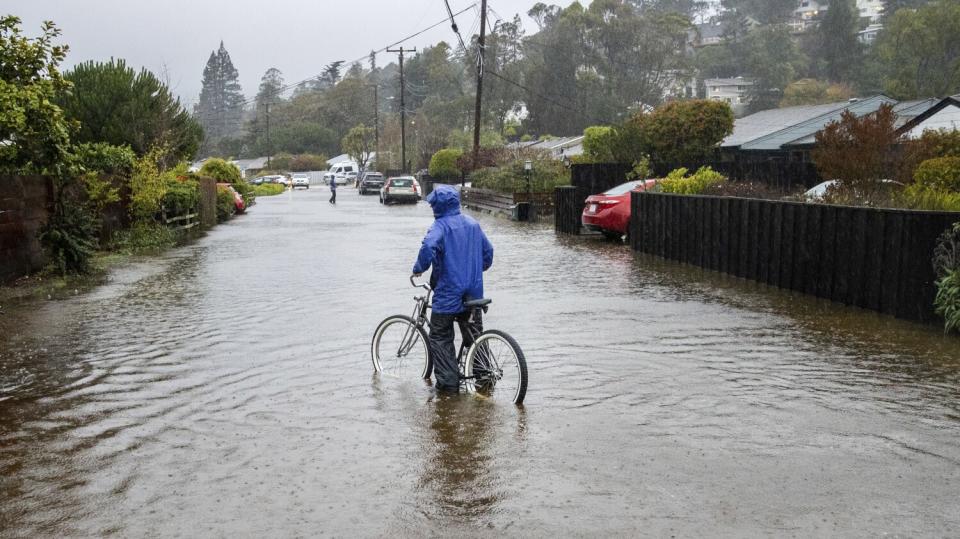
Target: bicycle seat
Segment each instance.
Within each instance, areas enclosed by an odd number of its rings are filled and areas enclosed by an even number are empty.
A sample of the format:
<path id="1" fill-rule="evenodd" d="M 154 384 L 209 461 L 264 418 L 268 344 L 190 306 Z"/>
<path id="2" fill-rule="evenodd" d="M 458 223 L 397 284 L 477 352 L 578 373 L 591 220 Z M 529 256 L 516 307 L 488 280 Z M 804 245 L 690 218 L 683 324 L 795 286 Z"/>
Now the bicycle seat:
<path id="1" fill-rule="evenodd" d="M 484 298 L 480 298 L 482 299 L 477 299 L 464 302 L 464 306 L 468 309 L 478 308 L 485 307 L 491 303 L 492 303 L 492 299 Z"/>

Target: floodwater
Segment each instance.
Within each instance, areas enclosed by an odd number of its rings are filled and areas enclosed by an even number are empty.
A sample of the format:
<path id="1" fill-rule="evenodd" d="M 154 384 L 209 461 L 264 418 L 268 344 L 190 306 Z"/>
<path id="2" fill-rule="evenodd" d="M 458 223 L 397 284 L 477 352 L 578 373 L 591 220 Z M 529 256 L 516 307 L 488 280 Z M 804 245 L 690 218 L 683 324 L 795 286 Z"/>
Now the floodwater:
<path id="1" fill-rule="evenodd" d="M 121 536 L 146 537 L 474 536 L 496 534 L 515 536 L 957 536 L 960 521 L 960 339 L 944 337 L 938 328 L 915 325 L 641 255 L 595 238 L 558 238 L 546 224 L 531 226 L 485 216 L 478 217 L 497 249 L 486 290 L 494 300 L 486 325 L 510 331 L 522 345 L 529 361 L 530 387 L 523 409 L 467 396 L 434 399 L 424 384 L 373 376 L 368 343 L 379 319 L 412 309 L 408 272 L 431 215 L 427 205 L 386 207 L 345 187 L 332 208 L 325 189 L 317 188 L 260 200 L 250 213 L 159 259 L 136 261 L 114 271 L 107 285 L 72 299 L 29 307 L 3 306 L 0 323 L 0 537 Z"/>

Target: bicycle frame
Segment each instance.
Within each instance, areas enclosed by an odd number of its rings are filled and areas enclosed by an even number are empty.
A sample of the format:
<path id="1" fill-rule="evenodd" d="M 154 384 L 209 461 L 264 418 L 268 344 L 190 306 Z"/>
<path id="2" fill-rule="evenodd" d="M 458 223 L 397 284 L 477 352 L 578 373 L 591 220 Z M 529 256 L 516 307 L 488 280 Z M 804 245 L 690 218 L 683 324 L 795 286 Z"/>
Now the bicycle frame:
<path id="1" fill-rule="evenodd" d="M 473 308 L 466 319 L 458 319 L 457 322 L 461 332 L 461 341 L 457 356 L 458 368 L 461 382 L 475 377 L 476 376 L 465 377 L 465 362 L 468 349 L 467 343 L 473 343 L 479 335 L 473 331 L 471 324 L 478 310 L 483 308 Z M 422 288 L 428 292 L 424 295 L 414 296 L 415 305 L 411 317 L 415 320 L 417 328 L 429 328 L 427 316 L 427 312 L 432 306 L 430 302 L 433 292 L 432 288 L 426 283 L 416 284 L 414 276 L 410 276 L 410 283 L 416 288 Z M 419 335 L 414 328 L 410 327 L 402 340 L 398 353 L 405 357 L 416 343 Z"/>

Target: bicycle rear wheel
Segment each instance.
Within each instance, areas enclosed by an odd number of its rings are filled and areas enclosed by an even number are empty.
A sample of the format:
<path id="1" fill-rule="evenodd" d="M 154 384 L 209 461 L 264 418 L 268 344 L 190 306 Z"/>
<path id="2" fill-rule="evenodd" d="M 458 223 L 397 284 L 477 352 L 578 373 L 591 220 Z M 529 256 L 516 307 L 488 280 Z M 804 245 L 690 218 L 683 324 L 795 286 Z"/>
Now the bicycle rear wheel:
<path id="1" fill-rule="evenodd" d="M 376 329 L 371 344 L 371 355 L 375 372 L 399 378 L 414 379 L 429 379 L 432 373 L 432 363 L 429 352 L 428 334 L 411 318 L 403 315 L 394 315 L 383 320 Z"/>
<path id="2" fill-rule="evenodd" d="M 522 405 L 527 388 L 527 368 L 524 354 L 515 339 L 508 334 L 498 330 L 489 330 L 482 333 L 475 341 L 468 352 L 465 365 L 466 389 L 470 392 L 476 392 L 498 400 L 507 401 Z"/>

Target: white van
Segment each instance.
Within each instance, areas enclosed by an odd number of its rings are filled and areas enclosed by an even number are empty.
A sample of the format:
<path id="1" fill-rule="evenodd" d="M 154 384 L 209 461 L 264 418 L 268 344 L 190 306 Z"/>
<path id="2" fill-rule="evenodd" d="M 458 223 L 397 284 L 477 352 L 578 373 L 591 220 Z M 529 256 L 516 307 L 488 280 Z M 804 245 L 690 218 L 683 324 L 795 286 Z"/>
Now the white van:
<path id="1" fill-rule="evenodd" d="M 355 181 L 358 174 L 358 167 L 357 163 L 350 161 L 346 161 L 334 164 L 324 176 L 324 183 L 329 185 L 331 180 L 335 181 L 339 185 L 344 185 Z"/>

